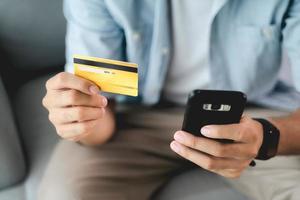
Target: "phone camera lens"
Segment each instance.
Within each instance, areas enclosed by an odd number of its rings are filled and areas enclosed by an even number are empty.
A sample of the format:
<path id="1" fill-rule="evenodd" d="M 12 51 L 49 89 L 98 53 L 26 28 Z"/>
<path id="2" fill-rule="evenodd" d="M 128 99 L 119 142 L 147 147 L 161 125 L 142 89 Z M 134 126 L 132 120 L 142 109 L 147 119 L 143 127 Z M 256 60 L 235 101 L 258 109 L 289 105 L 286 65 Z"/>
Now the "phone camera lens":
<path id="1" fill-rule="evenodd" d="M 213 104 L 212 106 L 212 110 L 219 110 L 221 108 L 221 104 Z"/>

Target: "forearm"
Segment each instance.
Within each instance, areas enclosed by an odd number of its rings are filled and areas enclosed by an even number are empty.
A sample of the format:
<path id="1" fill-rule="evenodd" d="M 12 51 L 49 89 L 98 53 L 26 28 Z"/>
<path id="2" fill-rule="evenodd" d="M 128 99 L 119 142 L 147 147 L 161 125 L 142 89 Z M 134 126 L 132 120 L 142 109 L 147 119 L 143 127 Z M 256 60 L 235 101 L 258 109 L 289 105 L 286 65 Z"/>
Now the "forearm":
<path id="1" fill-rule="evenodd" d="M 98 122 L 95 129 L 95 132 L 91 133 L 79 141 L 81 144 L 89 146 L 93 146 L 100 145 L 108 141 L 112 136 L 115 131 L 115 116 L 114 112 L 115 103 L 110 101 L 108 105 L 105 109 L 105 114 L 103 118 L 99 120 L 99 124 Z"/>
<path id="2" fill-rule="evenodd" d="M 287 116 L 283 117 L 273 118 L 269 118 L 269 119 L 280 131 L 280 140 L 278 148 L 278 155 L 291 155 L 300 154 L 300 109 L 299 109 Z"/>

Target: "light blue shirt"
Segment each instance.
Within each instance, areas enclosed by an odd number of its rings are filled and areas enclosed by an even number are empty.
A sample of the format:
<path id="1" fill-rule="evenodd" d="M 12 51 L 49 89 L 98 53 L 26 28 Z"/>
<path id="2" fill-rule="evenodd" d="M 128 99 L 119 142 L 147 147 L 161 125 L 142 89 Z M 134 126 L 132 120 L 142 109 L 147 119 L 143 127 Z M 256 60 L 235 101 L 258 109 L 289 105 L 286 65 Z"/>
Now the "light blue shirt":
<path id="1" fill-rule="evenodd" d="M 219 0 L 214 7 L 216 11 L 212 21 L 209 45 L 209 51 L 210 73 L 213 78 L 211 86 L 214 89 L 239 90 L 247 94 L 249 100 L 267 106 L 292 110 L 300 106 L 300 96 L 294 88 L 283 84 L 278 79 L 283 47 L 287 52 L 291 62 L 294 86 L 300 91 L 300 0 L 270 0 L 266 1 L 254 0 L 245 0 L 241 1 L 231 0 Z M 66 55 L 67 59 L 66 70 L 72 72 L 72 54 L 80 54 L 135 62 L 139 64 L 139 98 L 133 98 L 122 96 L 116 98 L 121 101 L 140 101 L 144 104 L 151 105 L 158 102 L 169 65 L 172 45 L 170 22 L 170 2 L 165 0 L 65 0 L 65 13 L 68 23 L 66 42 L 67 46 Z"/>

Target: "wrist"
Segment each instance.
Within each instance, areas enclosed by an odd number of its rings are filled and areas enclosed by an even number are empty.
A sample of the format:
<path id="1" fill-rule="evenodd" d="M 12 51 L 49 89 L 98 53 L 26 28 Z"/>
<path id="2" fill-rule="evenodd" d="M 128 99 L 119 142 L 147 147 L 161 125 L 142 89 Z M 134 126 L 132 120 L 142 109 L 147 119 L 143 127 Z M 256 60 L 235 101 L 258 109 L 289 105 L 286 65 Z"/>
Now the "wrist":
<path id="1" fill-rule="evenodd" d="M 261 123 L 254 119 L 252 119 L 253 121 L 253 126 L 255 131 L 258 136 L 257 139 L 258 137 L 257 141 L 258 139 L 257 143 L 256 143 L 258 147 L 258 152 L 261 147 L 263 143 L 263 127 Z"/>
<path id="2" fill-rule="evenodd" d="M 85 137 L 80 140 L 80 143 L 87 146 L 96 146 L 101 145 L 105 143 L 111 138 L 115 131 L 116 127 L 115 116 L 113 111 L 110 107 L 106 107 L 106 111 L 104 116 L 102 117 L 104 118 L 99 119 L 97 125 L 94 127 L 93 132 L 92 132 Z"/>

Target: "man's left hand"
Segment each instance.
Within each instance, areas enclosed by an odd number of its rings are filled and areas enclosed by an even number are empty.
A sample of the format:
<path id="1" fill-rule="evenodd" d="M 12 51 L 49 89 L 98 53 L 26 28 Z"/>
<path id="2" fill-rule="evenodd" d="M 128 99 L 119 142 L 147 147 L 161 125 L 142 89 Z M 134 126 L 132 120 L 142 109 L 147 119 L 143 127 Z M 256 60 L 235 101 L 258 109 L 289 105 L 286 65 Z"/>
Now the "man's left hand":
<path id="1" fill-rule="evenodd" d="M 210 125 L 204 126 L 201 130 L 201 134 L 207 137 L 198 137 L 183 131 L 177 131 L 174 135 L 174 141 L 172 141 L 170 145 L 172 150 L 176 152 L 176 153 L 203 168 L 228 178 L 238 178 L 244 170 L 248 167 L 251 162 L 257 155 L 262 144 L 263 136 L 263 130 L 260 123 L 246 116 L 241 119 L 239 124 L 219 125 Z M 213 139 L 227 139 L 235 141 L 232 143 L 222 143 Z"/>

